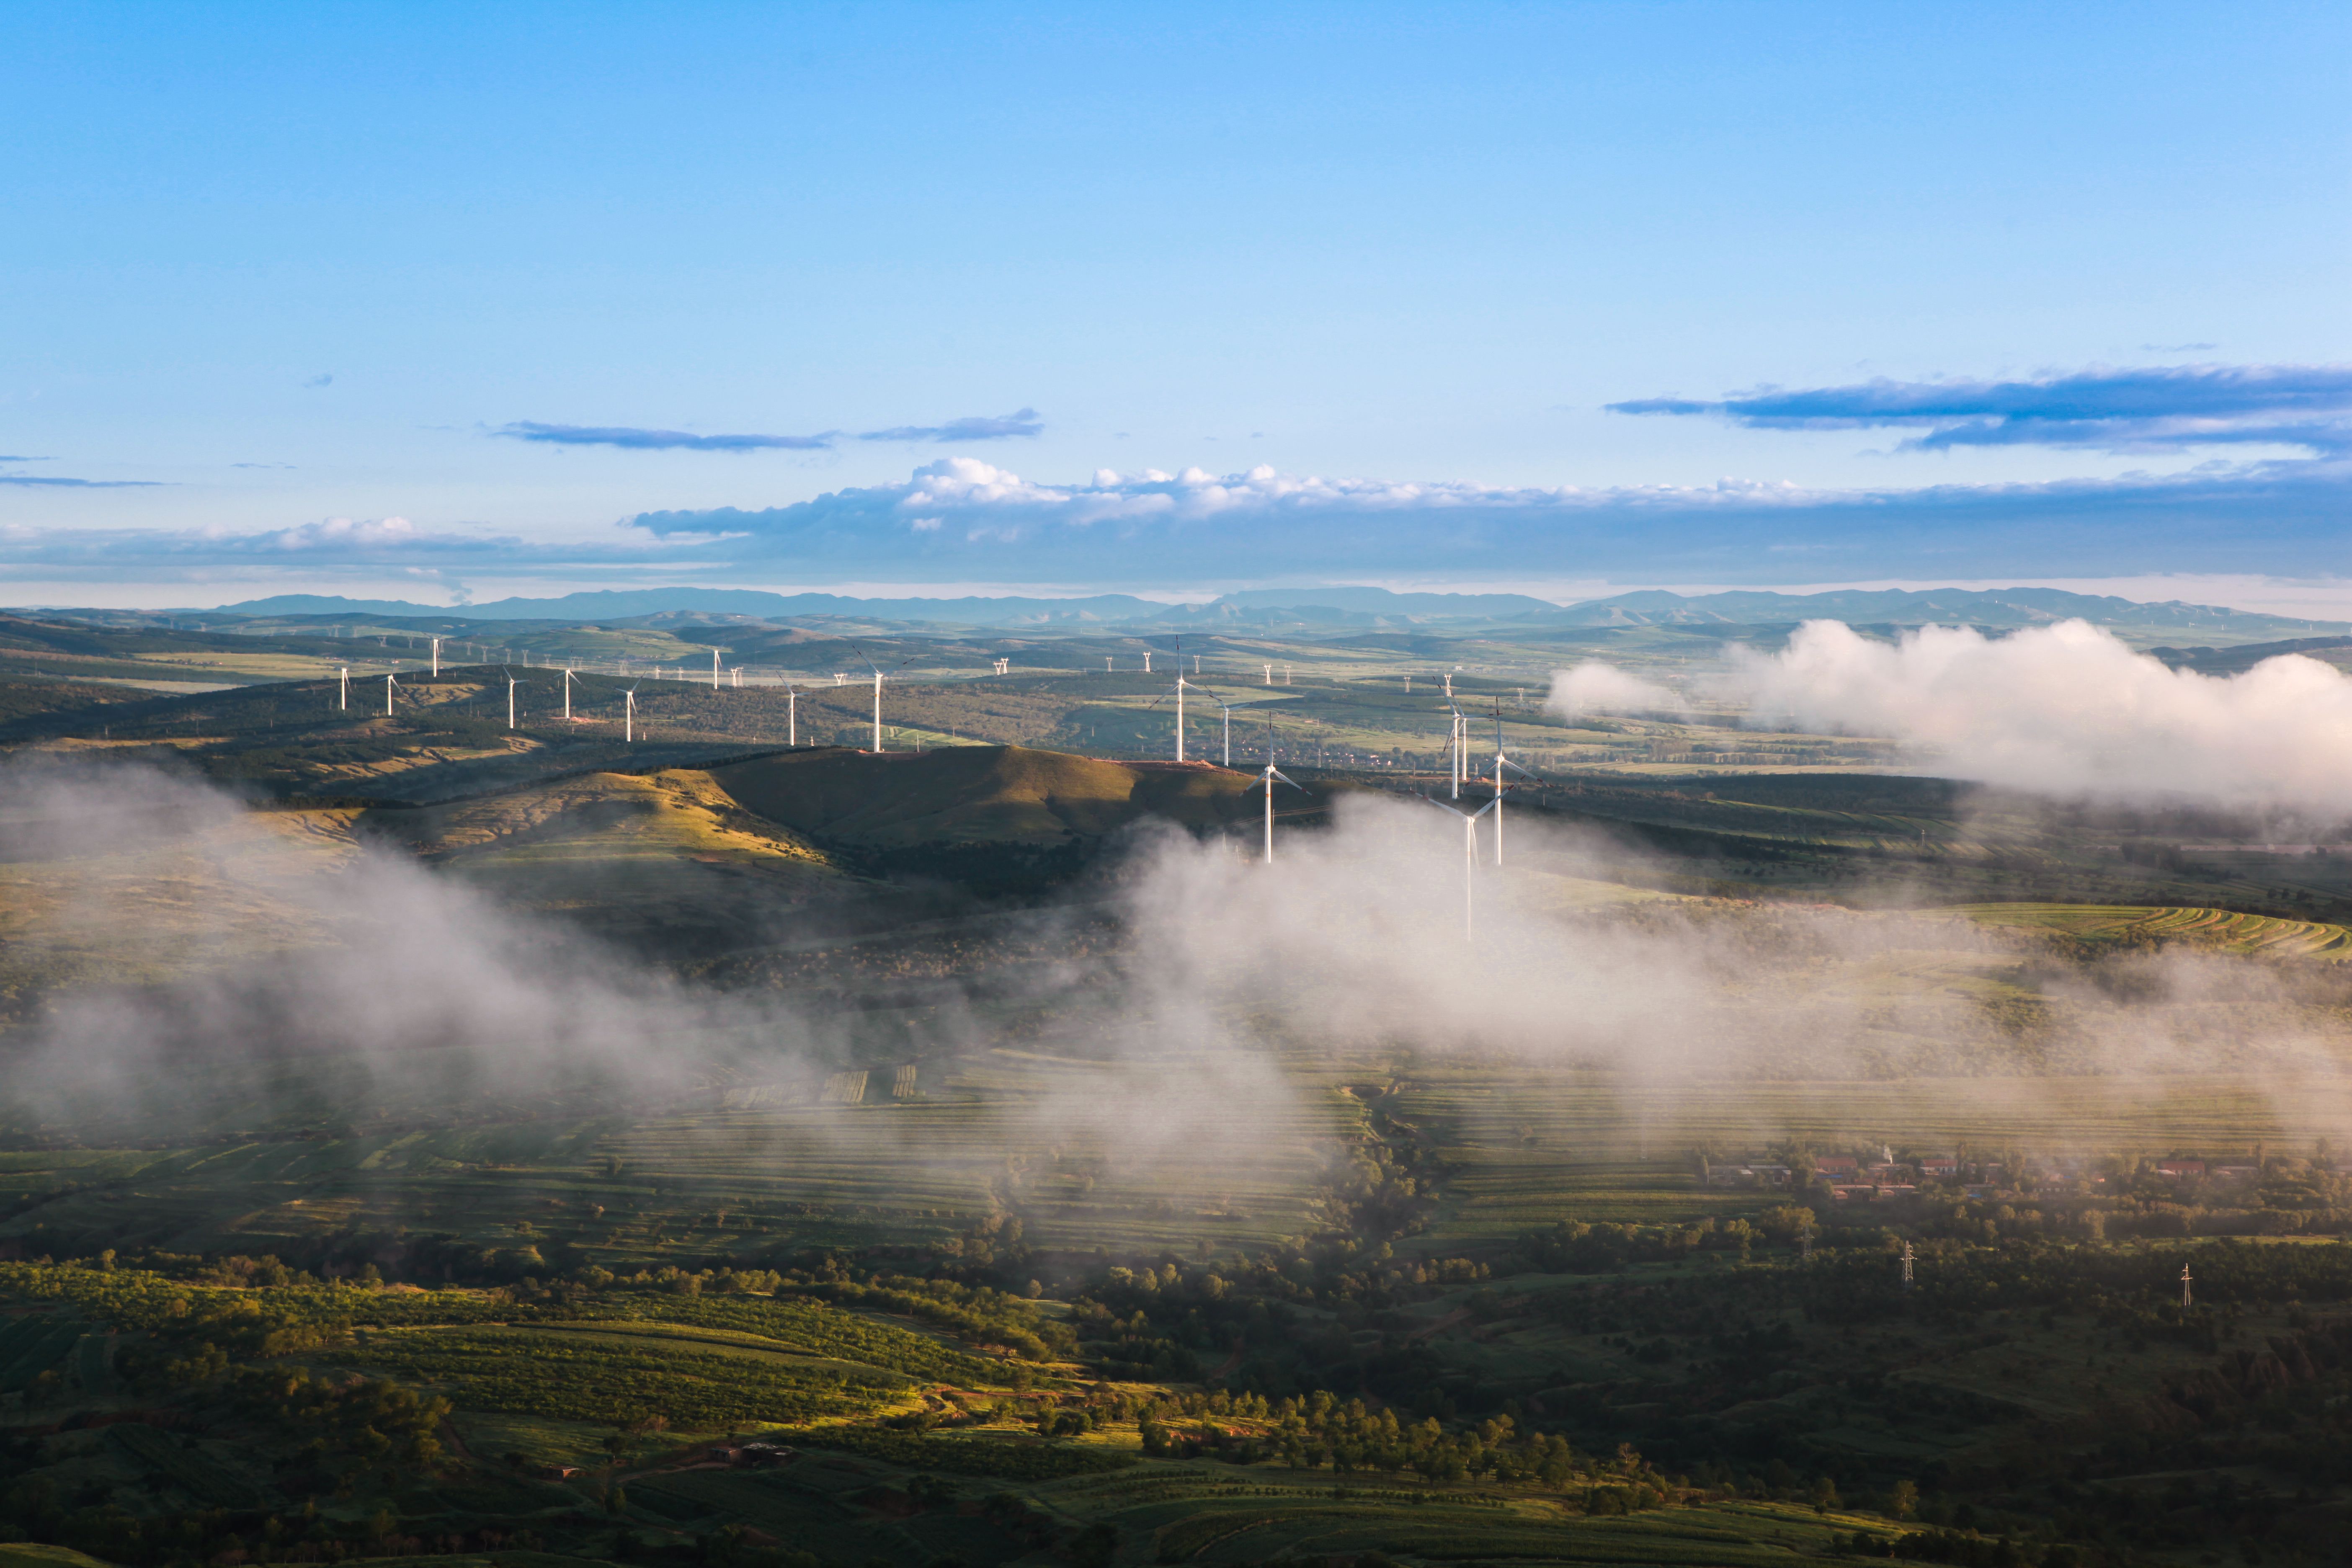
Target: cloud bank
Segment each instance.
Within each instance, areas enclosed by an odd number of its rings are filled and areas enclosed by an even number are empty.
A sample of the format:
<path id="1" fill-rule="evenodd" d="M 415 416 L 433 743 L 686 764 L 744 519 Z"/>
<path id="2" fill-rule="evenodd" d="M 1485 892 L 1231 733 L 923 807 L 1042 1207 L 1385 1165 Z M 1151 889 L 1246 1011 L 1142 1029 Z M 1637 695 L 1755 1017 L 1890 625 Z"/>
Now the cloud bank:
<path id="1" fill-rule="evenodd" d="M 1756 722 L 1892 737 L 1927 748 L 1938 773 L 2063 796 L 2141 801 L 2192 795 L 2237 806 L 2284 809 L 2328 816 L 2352 812 L 2352 677 L 2314 658 L 2287 654 L 2226 678 L 2172 668 L 2080 620 L 1991 639 L 1967 628 L 1925 627 L 1890 644 L 1867 640 L 1840 622 L 1807 622 L 1777 655 L 1747 654 L 1735 679 Z"/>
<path id="2" fill-rule="evenodd" d="M 605 582 L 632 568 L 751 574 L 769 581 L 1057 584 L 1151 591 L 1297 577 L 1498 582 L 1536 577 L 1759 584 L 2207 574 L 2352 577 L 2352 367 L 2252 365 L 2084 372 L 2028 381 L 1897 383 L 1748 394 L 1711 403 L 1655 399 L 1612 405 L 1623 414 L 1713 415 L 1761 429 L 1909 429 L 1914 447 L 2037 444 L 2085 449 L 2236 452 L 2186 470 L 2032 482 L 1830 489 L 1730 478 L 1702 485 L 1527 486 L 1290 473 L 1265 465 L 1235 472 L 1100 468 L 1084 480 L 1040 479 L 965 455 L 920 465 L 903 481 L 849 487 L 783 504 L 638 511 L 602 536 L 547 543 L 450 531 L 342 542 L 341 563 L 362 568 L 398 554 L 405 569 L 493 571 Z M 104 553 L 109 576 L 169 580 L 173 574 L 288 558 L 287 529 L 249 534 L 47 527 L 0 531 L 0 567 L 68 581 Z M 542 444 L 730 452 L 823 449 L 845 441 L 950 443 L 1034 437 L 1044 427 L 1034 408 L 858 433 L 709 435 L 633 427 L 517 423 L 492 434 Z M 304 538 L 306 571 L 334 567 L 336 545 Z M 2315 455 L 2263 458 L 2255 448 L 2285 445 Z"/>
<path id="3" fill-rule="evenodd" d="M 87 1127 L 149 1121 L 178 1131 L 484 1116 L 708 1106 L 733 1085 L 808 1099 L 834 1067 L 946 1058 L 1002 1044 L 1093 1066 L 1024 1103 L 1001 1098 L 947 1147 L 894 1117 L 793 1121 L 778 1139 L 835 1139 L 884 1158 L 968 1162 L 981 1204 L 1006 1153 L 1051 1142 L 1097 1147 L 1113 1171 L 1149 1170 L 1160 1148 L 1213 1149 L 1234 1173 L 1315 1156 L 1287 1065 L 1316 1050 L 1356 1065 L 1391 1051 L 1617 1069 L 1665 1093 L 1630 1109 L 1619 1136 L 1641 1140 L 1651 1117 L 1672 1121 L 1677 1086 L 1759 1076 L 1846 1079 L 2014 1064 L 2032 1072 L 2202 1069 L 2242 1050 L 2340 1079 L 2339 1032 L 2321 1011 L 2250 1010 L 2168 1040 L 2162 1008 L 2056 996 L 2053 1033 L 2026 1044 L 1955 987 L 1890 995 L 1880 958 L 1923 946 L 2005 963 L 2015 951 L 1958 921 L 1664 904 L 1612 910 L 1583 901 L 1616 851 L 1527 817 L 1514 818 L 1510 870 L 1465 867 L 1454 821 L 1388 797 L 1347 800 L 1332 831 L 1284 834 L 1278 878 L 1223 845 L 1172 831 L 1139 838 L 1110 897 L 1129 941 L 1071 942 L 1063 910 L 1021 913 L 1017 935 L 1058 956 L 1030 978 L 1000 970 L 971 975 L 987 1006 L 940 1005 L 919 1037 L 858 1037 L 858 1009 L 801 1004 L 791 992 L 704 990 L 394 853 L 330 840 L 144 768 L 79 766 L 8 773 L 12 805 L 0 841 L 25 892 L 21 935 L 87 979 L 52 991 L 0 1034 L 0 1111 Z M 121 951 L 141 955 L 140 984 L 121 983 Z M 1465 884 L 1484 935 L 1464 941 Z M 1759 1103 L 1753 1136 L 1784 1132 Z M 1497 1134 L 1526 1112 L 1497 1104 Z"/>

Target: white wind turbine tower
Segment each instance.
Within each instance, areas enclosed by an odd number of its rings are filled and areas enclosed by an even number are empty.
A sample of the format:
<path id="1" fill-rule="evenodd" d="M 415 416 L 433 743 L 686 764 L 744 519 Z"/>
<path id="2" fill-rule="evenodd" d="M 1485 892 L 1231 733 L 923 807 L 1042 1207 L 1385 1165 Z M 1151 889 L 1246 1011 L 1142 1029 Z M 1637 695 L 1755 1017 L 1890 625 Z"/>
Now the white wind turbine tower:
<path id="1" fill-rule="evenodd" d="M 874 678 L 873 711 L 873 750 L 877 755 L 885 751 L 882 715 L 882 693 L 886 672 L 865 654 L 861 647 L 853 641 L 849 645 L 868 664 Z M 893 672 L 913 662 L 915 656 L 910 656 L 893 668 Z"/>
<path id="2" fill-rule="evenodd" d="M 721 683 L 720 658 L 720 649 L 714 647 L 712 651 L 712 668 L 711 686 L 714 690 L 719 689 Z"/>
<path id="3" fill-rule="evenodd" d="M 1492 783 L 1495 794 L 1492 805 L 1496 814 L 1494 864 L 1499 868 L 1503 863 L 1503 797 L 1507 791 L 1506 771 L 1515 772 L 1527 779 L 1539 781 L 1539 775 L 1509 760 L 1506 754 L 1504 731 L 1497 697 L 1496 703 L 1496 750 L 1494 757 Z"/>
<path id="4" fill-rule="evenodd" d="M 437 679 L 439 649 L 444 639 L 438 637 L 429 638 L 431 645 L 431 673 Z"/>
<path id="5" fill-rule="evenodd" d="M 393 715 L 394 689 L 396 683 L 395 675 L 388 672 L 385 678 L 386 685 L 386 702 L 385 716 L 389 717 Z"/>
<path id="6" fill-rule="evenodd" d="M 511 732 L 517 726 L 517 710 L 516 689 L 520 683 L 519 679 L 512 676 L 509 668 L 508 672 L 509 689 L 509 728 Z"/>
<path id="7" fill-rule="evenodd" d="M 1208 689 L 1188 680 L 1181 669 L 1181 639 L 1176 656 L 1178 672 L 1173 689 L 1175 710 L 1174 760 L 1180 763 L 1186 761 L 1185 749 L 1184 693 L 1188 688 L 1204 690 Z M 1153 701 L 1145 710 L 1150 711 L 1167 700 L 1163 697 Z"/>
<path id="8" fill-rule="evenodd" d="M 563 719 L 568 725 L 572 720 L 571 699 L 572 686 L 577 679 L 572 669 L 567 666 L 563 672 L 562 686 L 563 696 Z"/>
<path id="9" fill-rule="evenodd" d="M 1277 782 L 1303 791 L 1303 786 L 1298 785 L 1277 769 L 1273 761 L 1269 743 L 1269 760 L 1259 776 L 1259 782 L 1250 788 L 1263 787 L 1265 795 L 1264 823 L 1263 863 L 1272 865 L 1274 858 L 1274 803 L 1273 789 Z"/>
<path id="10" fill-rule="evenodd" d="M 797 747 L 796 731 L 796 714 L 797 689 L 787 682 L 788 702 L 788 747 Z"/>
<path id="11" fill-rule="evenodd" d="M 625 744 L 634 744 L 634 715 L 636 687 L 633 685 L 625 691 Z"/>
<path id="12" fill-rule="evenodd" d="M 1449 777 L 1449 798 L 1459 799 L 1466 770 L 1465 763 L 1465 719 L 1458 708 L 1449 701 L 1445 710 L 1450 713 L 1448 752 Z"/>
<path id="13" fill-rule="evenodd" d="M 1474 896 L 1476 853 L 1476 819 L 1499 806 L 1499 795 L 1475 811 L 1465 811 L 1445 802 L 1424 795 L 1429 804 L 1449 812 L 1463 819 L 1465 831 L 1465 942 L 1475 942 Z"/>
<path id="14" fill-rule="evenodd" d="M 349 679 L 349 669 L 347 665 L 339 668 L 340 695 L 340 710 L 348 711 Z"/>

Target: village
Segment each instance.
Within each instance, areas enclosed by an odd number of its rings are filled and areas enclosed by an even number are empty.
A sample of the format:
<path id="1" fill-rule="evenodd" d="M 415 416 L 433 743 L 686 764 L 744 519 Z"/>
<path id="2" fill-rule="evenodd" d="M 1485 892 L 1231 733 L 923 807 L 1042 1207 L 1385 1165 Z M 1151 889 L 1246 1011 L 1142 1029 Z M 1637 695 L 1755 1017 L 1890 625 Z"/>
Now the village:
<path id="1" fill-rule="evenodd" d="M 2252 1186 L 2263 1174 L 2262 1155 L 2212 1161 L 2202 1157 L 2074 1156 L 1978 1158 L 1958 1153 L 1898 1154 L 1888 1145 L 1870 1154 L 1791 1152 L 1773 1159 L 1725 1163 L 1699 1154 L 1699 1173 L 1703 1186 L 1722 1190 L 1778 1190 L 1820 1196 L 1835 1205 L 1885 1202 L 1916 1196 L 1985 1199 L 2037 1195 L 2115 1195 L 2155 1184 L 2183 1194 L 2216 1186 Z"/>

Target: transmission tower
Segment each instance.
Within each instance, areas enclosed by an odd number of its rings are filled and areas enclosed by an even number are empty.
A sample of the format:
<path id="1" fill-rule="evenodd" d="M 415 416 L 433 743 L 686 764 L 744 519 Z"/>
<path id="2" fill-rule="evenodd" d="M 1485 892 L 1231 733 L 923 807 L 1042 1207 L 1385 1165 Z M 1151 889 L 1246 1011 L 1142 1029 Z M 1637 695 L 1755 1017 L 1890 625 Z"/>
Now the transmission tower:
<path id="1" fill-rule="evenodd" d="M 1902 1289 L 1907 1292 L 1914 1288 L 1914 1251 L 1912 1244 L 1907 1241 L 1904 1245 L 1902 1258 L 1901 1279 Z"/>
<path id="2" fill-rule="evenodd" d="M 2180 1276 L 2181 1289 L 2181 1308 L 2184 1313 L 2192 1307 L 2192 1279 L 2189 1266 L 2185 1263 Z"/>

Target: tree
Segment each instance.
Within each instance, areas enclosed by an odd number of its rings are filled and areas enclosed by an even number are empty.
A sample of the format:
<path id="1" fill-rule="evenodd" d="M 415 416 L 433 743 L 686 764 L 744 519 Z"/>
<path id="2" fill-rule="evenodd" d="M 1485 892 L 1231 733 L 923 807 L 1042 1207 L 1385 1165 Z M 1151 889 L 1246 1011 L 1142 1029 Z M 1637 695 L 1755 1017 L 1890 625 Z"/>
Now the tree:
<path id="1" fill-rule="evenodd" d="M 1895 1485 L 1892 1496 L 1892 1511 L 1898 1520 L 1911 1521 L 1916 1515 L 1918 1500 L 1918 1489 L 1915 1482 L 1905 1479 Z"/>

